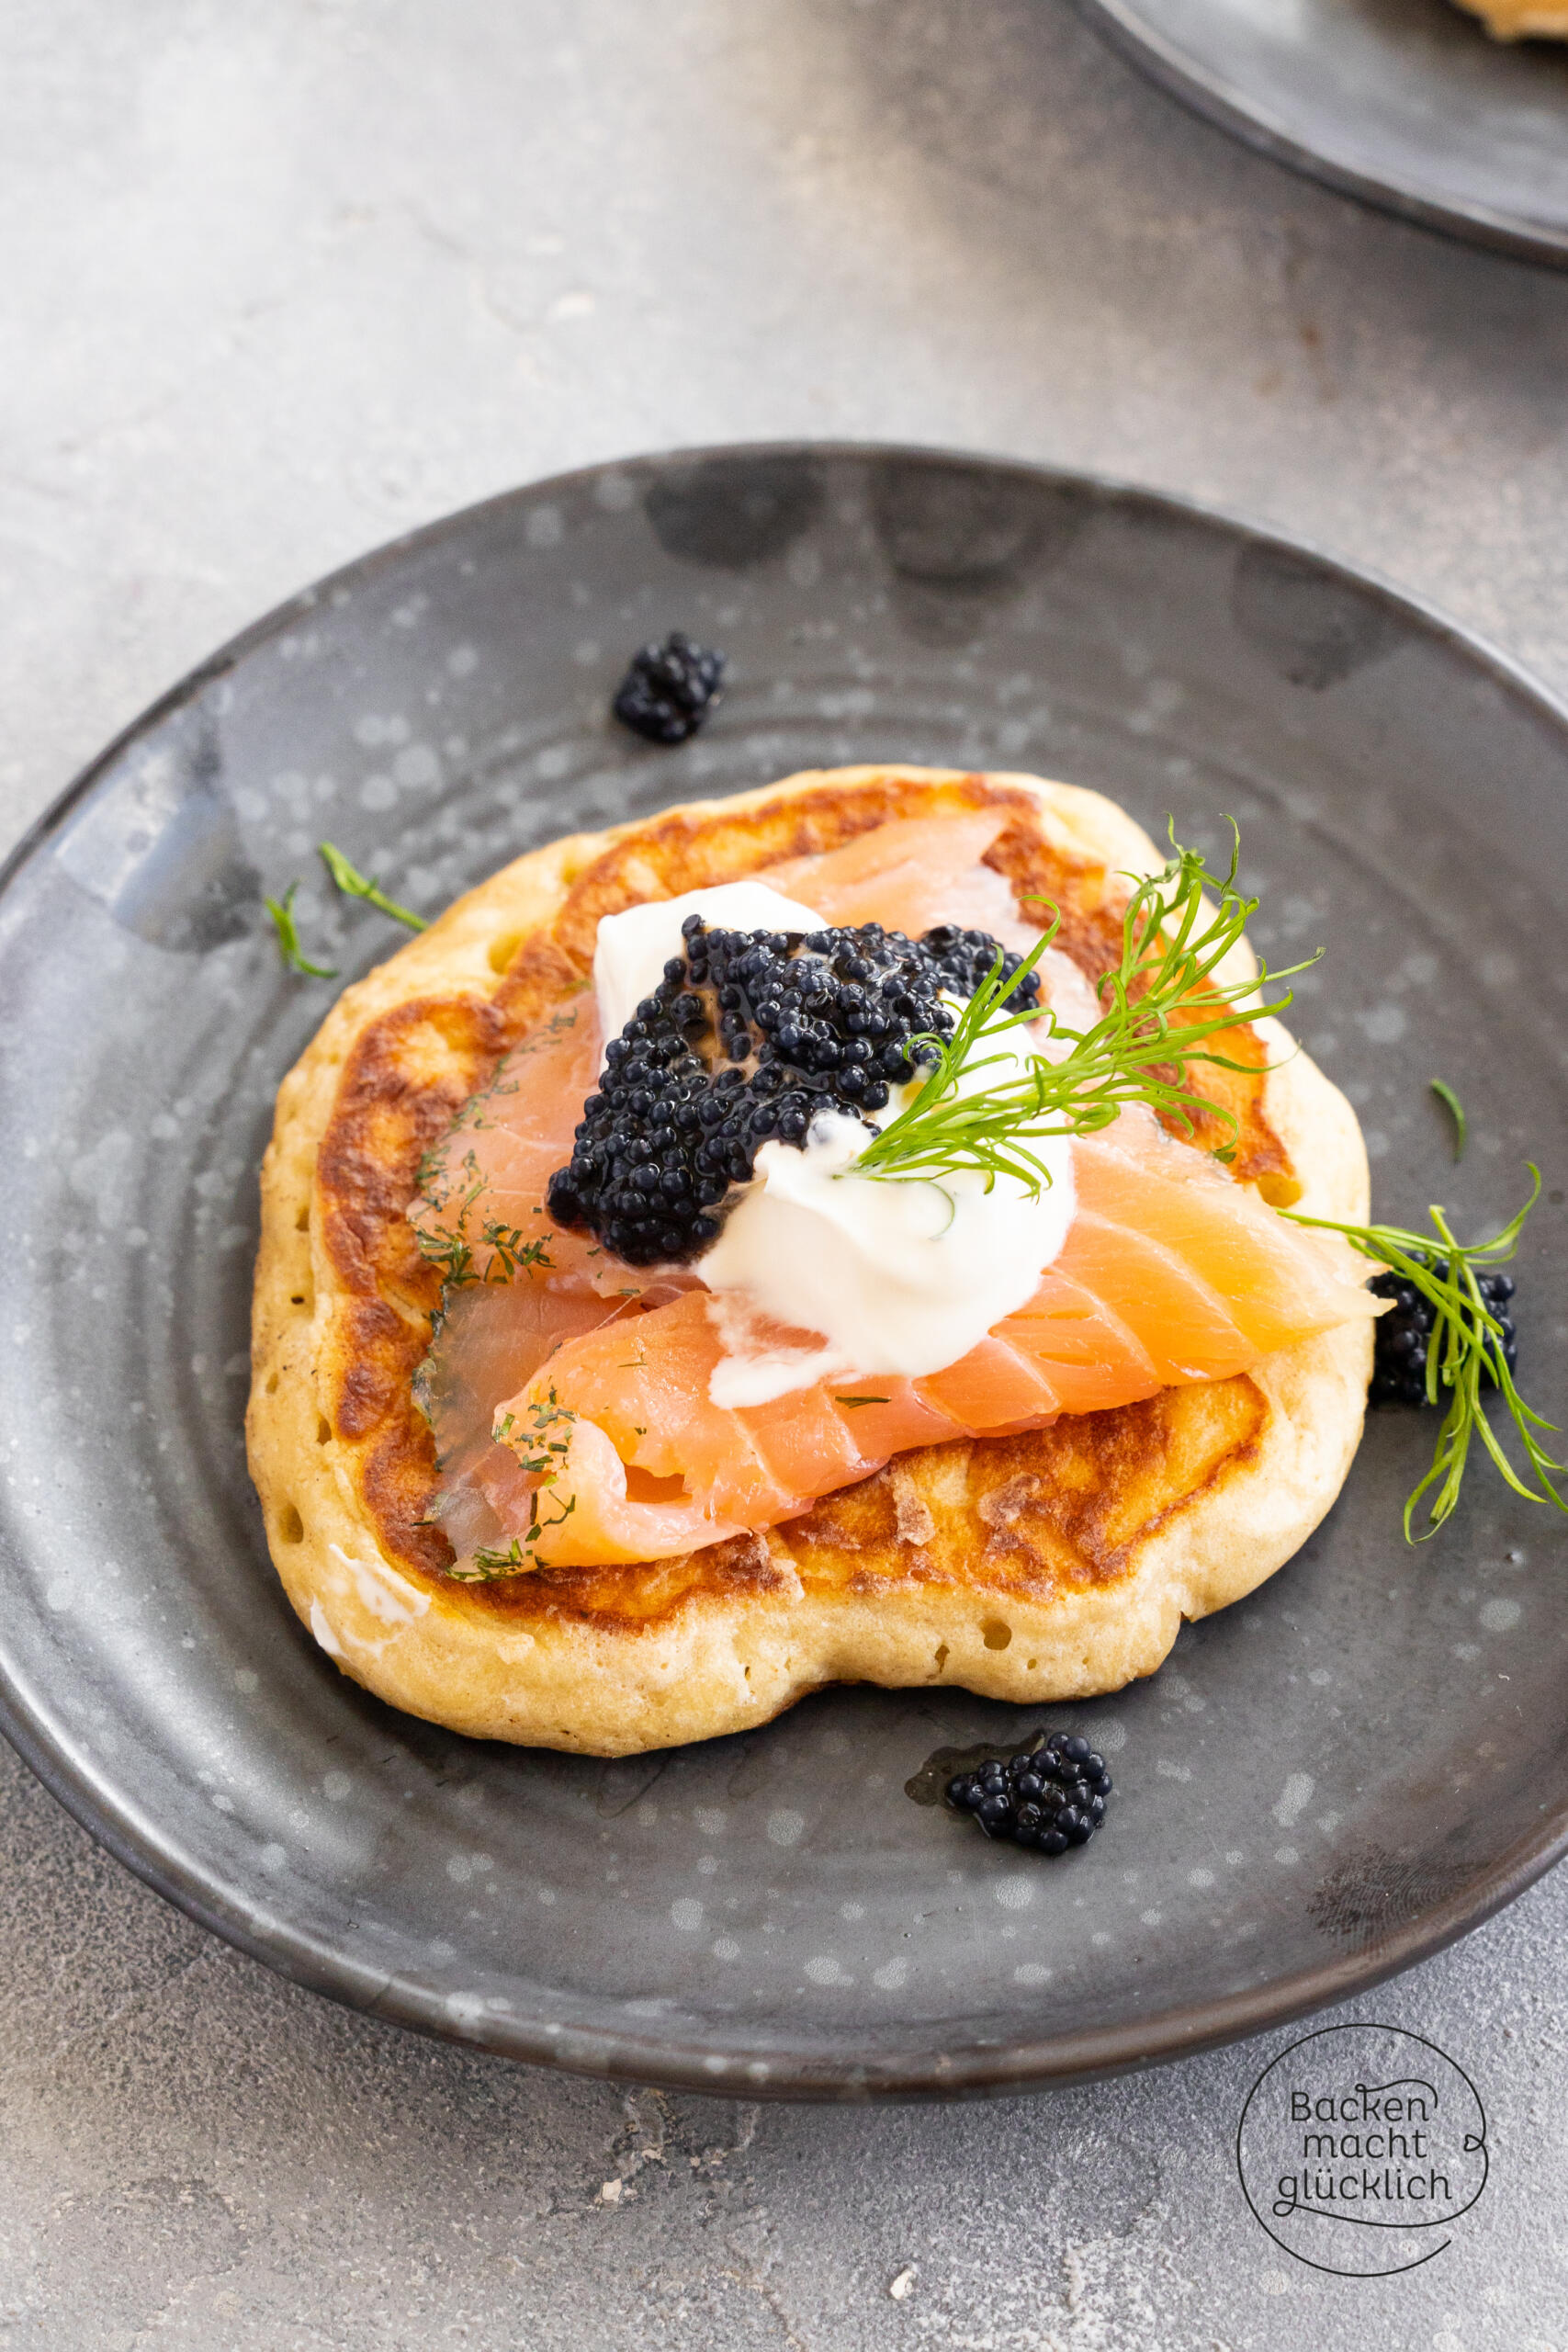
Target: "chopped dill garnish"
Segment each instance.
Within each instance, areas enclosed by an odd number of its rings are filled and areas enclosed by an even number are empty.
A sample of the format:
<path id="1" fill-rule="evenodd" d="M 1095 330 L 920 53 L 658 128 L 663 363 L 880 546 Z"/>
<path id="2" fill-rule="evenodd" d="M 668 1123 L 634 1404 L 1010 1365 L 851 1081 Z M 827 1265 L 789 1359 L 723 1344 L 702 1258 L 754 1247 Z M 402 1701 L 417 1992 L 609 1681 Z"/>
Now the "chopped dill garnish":
<path id="1" fill-rule="evenodd" d="M 520 1272 L 552 1267 L 547 1235 L 525 1240 L 520 1229 L 490 1218 L 482 1225 L 478 1248 L 490 1250 L 491 1255 L 482 1275 L 475 1261 L 475 1246 L 463 1228 L 467 1211 L 485 1187 L 482 1178 L 460 1201 L 455 1224 L 429 1229 L 416 1226 L 413 1229 L 418 1249 L 425 1261 L 436 1268 L 445 1287 L 461 1287 L 480 1281 L 491 1283 L 507 1283 Z"/>
<path id="2" fill-rule="evenodd" d="M 318 844 L 320 854 L 336 888 L 344 895 L 363 900 L 415 932 L 422 932 L 428 927 L 424 919 L 389 898 L 374 880 L 359 872 L 340 850 L 329 841 Z"/>
<path id="3" fill-rule="evenodd" d="M 479 1171 L 474 1155 L 470 1150 L 463 1164 L 466 1170 L 471 1170 L 471 1182 L 457 1202 L 455 1215 L 445 1224 L 429 1230 L 414 1226 L 415 1243 L 425 1261 L 438 1269 L 444 1286 L 461 1286 L 478 1278 L 473 1262 L 473 1247 L 465 1230 L 468 1212 L 486 1188 L 486 1178 Z M 451 1203 L 451 1188 L 449 1184 L 437 1202 L 432 1202 L 445 1212 Z"/>
<path id="4" fill-rule="evenodd" d="M 840 1405 L 848 1408 L 887 1404 L 890 1400 L 887 1396 L 873 1395 L 834 1395 L 834 1401 Z"/>
<path id="5" fill-rule="evenodd" d="M 1100 1021 L 1083 1032 L 1066 1028 L 1050 1012 L 1008 1013 L 1007 1005 L 1060 930 L 1059 910 L 1012 978 L 1003 980 L 1001 953 L 946 1039 L 932 1037 L 938 1057 L 917 1094 L 855 1159 L 852 1172 L 886 1180 L 935 1182 L 965 1169 L 1016 1179 L 1032 1198 L 1050 1179 L 1048 1168 L 1027 1146 L 1032 1140 L 1091 1134 L 1111 1125 L 1128 1102 L 1142 1102 L 1193 1135 L 1194 1113 L 1218 1114 L 1235 1134 L 1235 1116 L 1187 1085 L 1187 1066 L 1196 1062 L 1238 1071 L 1247 1067 L 1212 1048 L 1215 1035 L 1288 1006 L 1290 994 L 1266 1001 L 1261 995 L 1271 976 L 1264 964 L 1253 981 L 1215 983 L 1215 969 L 1240 940 L 1258 903 L 1237 891 L 1239 839 L 1233 822 L 1233 851 L 1225 876 L 1211 876 L 1201 853 L 1181 848 L 1170 832 L 1172 856 L 1161 873 L 1135 882 L 1123 916 L 1122 958 L 1100 980 L 1099 997 L 1111 1007 Z M 1012 1054 L 984 1050 L 1025 1024 L 1045 1044 L 1067 1048 L 1056 1059 L 1032 1052 L 1020 1072 Z M 960 1092 L 960 1082 L 1003 1063 L 1015 1073 L 993 1086 Z M 1218 910 L 1204 907 L 1204 887 L 1217 888 Z M 1307 967 L 1303 963 L 1272 978 L 1284 978 Z"/>
<path id="6" fill-rule="evenodd" d="M 1430 1469 L 1411 1493 L 1404 1511 L 1406 1541 L 1427 1540 L 1450 1516 L 1458 1498 L 1471 1441 L 1476 1434 L 1510 1487 L 1526 1498 L 1548 1502 L 1568 1513 L 1568 1499 L 1552 1484 L 1553 1476 L 1568 1476 L 1568 1465 L 1550 1456 L 1535 1432 L 1558 1428 L 1522 1402 L 1506 1363 L 1502 1329 L 1481 1294 L 1476 1272 L 1513 1257 L 1521 1227 L 1540 1193 L 1541 1177 L 1529 1162 L 1533 1183 L 1529 1197 L 1512 1219 L 1490 1240 L 1461 1246 L 1454 1239 L 1445 1209 L 1433 1205 L 1427 1212 L 1438 1238 L 1384 1225 L 1354 1226 L 1291 1210 L 1278 1212 L 1297 1224 L 1340 1233 L 1359 1252 L 1387 1267 L 1427 1300 L 1437 1313 L 1425 1373 L 1427 1402 L 1437 1404 L 1445 1387 L 1450 1397 Z M 1501 1391 L 1539 1486 L 1527 1485 L 1509 1462 L 1483 1409 L 1481 1391 L 1483 1377 Z M 1421 1537 L 1413 1534 L 1413 1521 L 1419 1504 L 1436 1487 Z"/>
<path id="7" fill-rule="evenodd" d="M 1462 1159 L 1466 1145 L 1467 1134 L 1467 1120 L 1463 1107 L 1454 1090 L 1439 1078 L 1429 1081 L 1429 1090 L 1445 1106 L 1453 1119 L 1455 1130 L 1453 1159 L 1456 1164 Z"/>
<path id="8" fill-rule="evenodd" d="M 569 1428 L 578 1418 L 575 1410 L 560 1404 L 553 1385 L 543 1400 L 536 1400 L 525 1412 L 533 1428 L 517 1433 L 517 1417 L 510 1412 L 503 1417 L 504 1434 L 499 1422 L 491 1434 L 512 1446 L 525 1473 L 552 1482 L 560 1465 L 549 1458 L 569 1452 L 570 1438 L 551 1438 L 550 1430 Z"/>
<path id="9" fill-rule="evenodd" d="M 422 1257 L 437 1270 L 444 1287 L 460 1287 L 477 1279 L 473 1264 L 472 1246 L 461 1233 L 440 1229 L 432 1232 L 415 1226 L 414 1238 Z"/>
<path id="10" fill-rule="evenodd" d="M 575 1512 L 577 1498 L 573 1494 L 555 1517 L 542 1521 L 537 1515 L 537 1498 L 534 1498 L 533 1514 L 526 1535 L 521 1539 L 514 1534 L 506 1549 L 481 1545 L 476 1547 L 468 1563 L 457 1563 L 446 1572 L 456 1581 L 489 1581 L 532 1570 L 537 1566 L 536 1542 L 540 1533 L 561 1524 Z"/>
<path id="11" fill-rule="evenodd" d="M 299 884 L 292 881 L 281 899 L 266 897 L 265 904 L 275 926 L 281 960 L 286 970 L 303 976 L 324 978 L 337 978 L 337 968 L 311 962 L 304 955 L 300 946 L 294 910 L 294 900 Z"/>
<path id="12" fill-rule="evenodd" d="M 481 1228 L 481 1245 L 490 1248 L 493 1255 L 484 1279 L 489 1282 L 509 1282 L 516 1272 L 536 1268 L 549 1269 L 553 1262 L 548 1252 L 547 1236 L 538 1236 L 525 1241 L 520 1228 L 504 1227 L 491 1218 Z"/>
<path id="13" fill-rule="evenodd" d="M 506 1548 L 478 1545 L 468 1559 L 457 1564 L 446 1572 L 457 1581 L 486 1581 L 526 1572 L 536 1567 L 538 1538 L 573 1516 L 578 1503 L 575 1492 L 563 1498 L 554 1517 L 541 1518 L 540 1495 L 554 1496 L 555 1485 L 570 1448 L 570 1436 L 550 1436 L 550 1430 L 569 1429 L 578 1417 L 574 1410 L 560 1404 L 552 1386 L 545 1398 L 525 1408 L 525 1418 L 533 1428 L 518 1432 L 518 1417 L 510 1412 L 499 1417 L 491 1433 L 496 1442 L 510 1444 L 516 1453 L 521 1469 L 542 1482 L 530 1496 L 530 1521 L 522 1536 L 513 1535 Z"/>
<path id="14" fill-rule="evenodd" d="M 518 1537 L 513 1535 L 507 1550 L 483 1545 L 476 1547 L 469 1565 L 460 1564 L 455 1566 L 446 1572 L 457 1581 L 485 1581 L 505 1577 L 531 1567 L 533 1561 L 525 1556 Z"/>

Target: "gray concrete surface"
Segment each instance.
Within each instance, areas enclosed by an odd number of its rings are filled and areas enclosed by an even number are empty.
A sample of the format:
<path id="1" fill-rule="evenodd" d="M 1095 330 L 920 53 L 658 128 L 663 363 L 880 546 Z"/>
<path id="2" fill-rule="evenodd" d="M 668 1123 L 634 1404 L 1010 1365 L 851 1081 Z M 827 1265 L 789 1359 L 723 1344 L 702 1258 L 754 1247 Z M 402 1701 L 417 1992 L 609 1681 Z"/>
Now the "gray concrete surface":
<path id="1" fill-rule="evenodd" d="M 1053 0 L 5 0 L 0 8 L 0 828 L 17 831 L 107 736 L 218 640 L 295 586 L 397 530 L 525 477 L 644 446 L 777 434 L 900 435 L 1084 463 L 1246 509 L 1374 565 L 1483 629 L 1566 688 L 1568 277 L 1468 251 L 1362 210 L 1254 159 L 1147 87 Z M 1246 2087 L 1286 2036 L 1083 2093 L 957 2110 L 741 2109 L 525 2073 L 333 2010 L 210 1941 L 103 1858 L 7 1754 L 0 1764 L 0 2344 L 36 2352 L 188 2346 L 247 2352 L 572 2346 L 964 2347 L 964 2352 L 1561 2352 L 1568 2343 L 1568 2061 L 1557 1995 L 1568 1885 L 1561 1872 L 1461 1946 L 1348 2010 L 1428 2034 L 1470 2069 L 1491 2117 L 1492 2184 L 1443 2256 L 1378 2285 L 1321 2276 L 1281 2255 L 1244 2207 L 1230 2151 Z"/>

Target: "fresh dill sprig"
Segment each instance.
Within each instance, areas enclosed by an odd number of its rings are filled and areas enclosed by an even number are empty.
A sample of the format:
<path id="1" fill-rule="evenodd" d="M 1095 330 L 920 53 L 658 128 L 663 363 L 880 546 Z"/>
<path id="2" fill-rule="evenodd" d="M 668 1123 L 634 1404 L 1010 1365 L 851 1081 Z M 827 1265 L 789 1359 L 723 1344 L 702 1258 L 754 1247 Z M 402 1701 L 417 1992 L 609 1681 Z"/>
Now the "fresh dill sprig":
<path id="1" fill-rule="evenodd" d="M 281 960 L 286 970 L 307 977 L 328 978 L 337 977 L 337 968 L 313 963 L 305 956 L 300 946 L 293 903 L 299 885 L 297 879 L 289 884 L 281 899 L 266 897 L 264 902 L 275 926 Z"/>
<path id="2" fill-rule="evenodd" d="M 1501 1326 L 1483 1297 L 1476 1272 L 1513 1257 L 1519 1233 L 1541 1190 L 1540 1171 L 1529 1162 L 1533 1182 L 1530 1195 L 1514 1217 L 1488 1241 L 1461 1246 L 1454 1239 L 1446 1210 L 1435 1205 L 1427 1211 L 1438 1243 L 1417 1232 L 1382 1225 L 1354 1226 L 1289 1210 L 1279 1212 L 1297 1224 L 1340 1233 L 1358 1251 L 1386 1267 L 1420 1294 L 1437 1313 L 1427 1360 L 1427 1401 L 1436 1404 L 1443 1388 L 1450 1395 L 1430 1470 L 1411 1493 L 1404 1511 L 1405 1540 L 1425 1541 L 1450 1516 L 1458 1498 L 1471 1441 L 1476 1434 L 1506 1482 L 1518 1495 L 1568 1510 L 1568 1498 L 1552 1484 L 1553 1476 L 1568 1476 L 1568 1465 L 1550 1456 L 1536 1433 L 1558 1428 L 1522 1402 L 1506 1362 Z M 1523 1481 L 1506 1456 L 1483 1408 L 1481 1392 L 1483 1377 L 1502 1393 L 1539 1487 Z M 1416 1510 L 1435 1487 L 1421 1536 L 1412 1533 Z"/>
<path id="3" fill-rule="evenodd" d="M 1455 1137 L 1453 1156 L 1456 1164 L 1462 1159 L 1467 1140 L 1467 1119 L 1462 1104 L 1454 1090 L 1440 1079 L 1434 1079 L 1429 1083 L 1429 1091 L 1442 1102 L 1452 1117 L 1455 1128 Z"/>
<path id="4" fill-rule="evenodd" d="M 389 898 L 373 879 L 360 873 L 337 847 L 328 841 L 318 844 L 319 852 L 336 888 L 346 896 L 361 899 L 415 932 L 422 932 L 428 926 L 424 919 Z"/>
<path id="5" fill-rule="evenodd" d="M 1211 1046 L 1215 1035 L 1288 1006 L 1291 994 L 1265 1001 L 1265 986 L 1306 968 L 1305 963 L 1237 986 L 1214 982 L 1214 971 L 1239 941 L 1258 903 L 1236 889 L 1240 842 L 1234 824 L 1231 860 L 1224 879 L 1210 873 L 1201 853 L 1182 848 L 1170 831 L 1172 856 L 1160 874 L 1138 879 L 1123 913 L 1121 961 L 1100 979 L 1099 996 L 1110 1007 L 1100 1021 L 1082 1032 L 1061 1026 L 1053 1012 L 1008 1012 L 1009 1003 L 1060 930 L 1059 910 L 1011 978 L 1003 979 L 1001 953 L 948 1036 L 920 1041 L 934 1064 L 912 1100 L 854 1159 L 852 1172 L 886 1180 L 934 1182 L 965 1169 L 1015 1179 L 1032 1198 L 1050 1179 L 1048 1168 L 1027 1146 L 1035 1139 L 1091 1134 L 1111 1125 L 1128 1102 L 1142 1102 L 1192 1134 L 1195 1113 L 1219 1114 L 1235 1133 L 1235 1116 L 1185 1083 L 1189 1063 L 1237 1070 L 1247 1068 Z M 1026 1023 L 1044 1044 L 1066 1046 L 1055 1059 L 1032 1052 L 1020 1071 L 1013 1052 L 986 1052 Z M 988 1087 L 971 1088 L 975 1075 L 1003 1063 L 1015 1074 Z M 1203 892 L 1217 889 L 1217 909 L 1205 907 Z"/>

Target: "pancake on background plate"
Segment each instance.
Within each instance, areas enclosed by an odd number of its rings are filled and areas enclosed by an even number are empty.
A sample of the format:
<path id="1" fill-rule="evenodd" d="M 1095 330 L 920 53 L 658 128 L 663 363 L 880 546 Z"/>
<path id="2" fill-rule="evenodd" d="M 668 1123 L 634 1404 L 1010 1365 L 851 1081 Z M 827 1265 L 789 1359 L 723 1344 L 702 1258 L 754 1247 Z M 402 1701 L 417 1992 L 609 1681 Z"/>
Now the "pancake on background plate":
<path id="1" fill-rule="evenodd" d="M 1373 1340 L 1363 1260 L 1272 1215 L 1280 1205 L 1359 1223 L 1369 1207 L 1365 1149 L 1348 1102 L 1269 1018 L 1224 1030 L 1226 1061 L 1192 1081 L 1219 1106 L 1175 1141 L 1141 1107 L 1072 1148 L 1072 1221 L 1033 1297 L 936 1375 L 860 1378 L 838 1358 L 772 1396 L 732 1336 L 751 1308 L 705 1285 L 701 1251 L 663 1266 L 621 1226 L 626 1261 L 568 1213 L 559 1183 L 603 1053 L 591 984 L 601 919 L 755 876 L 836 924 L 1027 945 L 1053 903 L 1061 918 L 1041 988 L 1067 1026 L 1096 1018 L 1095 987 L 1122 954 L 1128 878 L 1166 865 L 1144 831 L 1097 793 L 1020 775 L 866 767 L 824 772 L 530 852 L 487 881 L 342 997 L 282 1087 L 265 1170 L 247 1439 L 274 1560 L 295 1609 L 338 1667 L 392 1704 L 468 1734 L 612 1757 L 740 1731 L 832 1680 L 955 1686 L 1021 1703 L 1107 1693 L 1158 1668 L 1181 1626 L 1250 1592 L 1296 1552 L 1337 1498 L 1360 1435 Z M 1239 993 L 1255 970 L 1243 943 L 1217 978 Z M 815 1329 L 784 1335 L 809 1371 Z M 1235 1280 L 1213 1260 L 1228 1234 Z"/>
<path id="2" fill-rule="evenodd" d="M 1456 4 L 1482 20 L 1490 35 L 1498 41 L 1512 42 L 1529 38 L 1568 40 L 1568 6 L 1558 0 L 1456 0 Z"/>

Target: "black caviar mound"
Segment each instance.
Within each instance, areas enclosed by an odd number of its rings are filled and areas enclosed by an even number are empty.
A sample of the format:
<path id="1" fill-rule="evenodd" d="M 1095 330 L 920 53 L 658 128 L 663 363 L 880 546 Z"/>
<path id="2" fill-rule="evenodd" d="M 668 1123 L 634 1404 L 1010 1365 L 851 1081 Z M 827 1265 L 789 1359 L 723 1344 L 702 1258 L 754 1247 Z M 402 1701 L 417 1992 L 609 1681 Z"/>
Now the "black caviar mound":
<path id="1" fill-rule="evenodd" d="M 668 745 L 681 744 L 699 729 L 719 700 L 727 658 L 719 651 L 700 649 L 682 631 L 674 631 L 661 643 L 649 643 L 634 658 L 612 701 L 613 715 L 644 738 Z"/>
<path id="2" fill-rule="evenodd" d="M 972 1815 L 987 1835 L 1054 1856 L 1088 1842 L 1103 1820 L 1112 1784 L 1103 1758 L 1082 1738 L 1056 1732 L 1038 1746 L 956 1776 L 947 1785 L 946 1799 L 955 1809 Z"/>
<path id="3" fill-rule="evenodd" d="M 1394 1301 L 1392 1310 L 1379 1318 L 1375 1326 L 1374 1366 L 1369 1395 L 1371 1405 L 1419 1407 L 1427 1403 L 1427 1374 L 1429 1348 L 1437 1318 L 1436 1309 L 1415 1286 L 1392 1271 L 1375 1276 L 1368 1286 L 1374 1296 Z M 1485 1306 L 1502 1328 L 1504 1360 L 1511 1374 L 1517 1368 L 1517 1353 L 1515 1323 L 1507 1306 L 1517 1291 L 1514 1278 L 1501 1271 L 1479 1273 L 1477 1284 Z M 1435 1270 L 1439 1279 L 1447 1277 L 1448 1261 L 1438 1261 Z M 1482 1376 L 1493 1380 L 1489 1363 Z"/>
<path id="4" fill-rule="evenodd" d="M 942 925 L 916 942 L 875 924 L 798 933 L 710 929 L 694 914 L 682 923 L 683 952 L 665 964 L 663 979 L 609 1047 L 598 1091 L 587 1100 L 570 1165 L 550 1177 L 548 1212 L 558 1226 L 592 1232 L 606 1248 L 633 1266 L 694 1259 L 716 1238 L 732 1189 L 751 1180 L 757 1150 L 771 1138 L 803 1147 L 813 1116 L 829 1108 L 857 1115 L 886 1107 L 892 1090 L 937 1056 L 930 1038 L 954 1026 L 942 992 L 968 998 L 991 970 L 998 946 L 987 933 Z M 1019 1011 L 1039 1003 L 1038 976 L 1031 972 L 1010 1001 Z M 1010 978 L 1022 959 L 1006 954 L 1002 971 Z"/>

